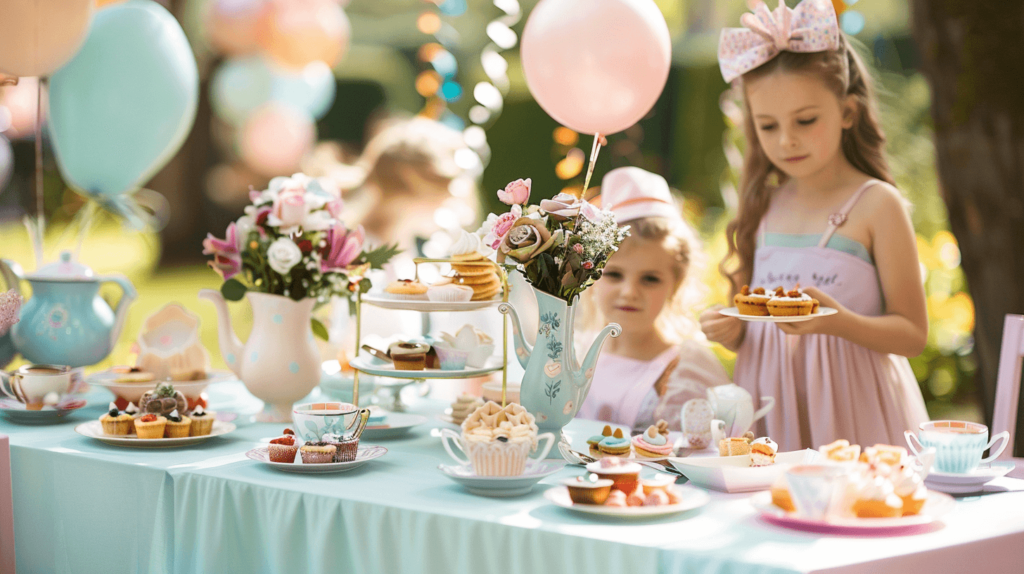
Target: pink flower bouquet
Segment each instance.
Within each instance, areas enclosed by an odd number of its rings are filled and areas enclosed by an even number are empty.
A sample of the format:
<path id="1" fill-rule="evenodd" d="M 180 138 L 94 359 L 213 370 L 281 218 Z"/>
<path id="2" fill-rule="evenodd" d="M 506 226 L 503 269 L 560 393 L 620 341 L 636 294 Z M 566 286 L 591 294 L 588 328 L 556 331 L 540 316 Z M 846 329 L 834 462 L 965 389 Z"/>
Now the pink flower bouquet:
<path id="1" fill-rule="evenodd" d="M 570 302 L 599 278 L 608 259 L 628 234 L 628 227 L 618 227 L 612 214 L 570 194 L 560 193 L 549 199 L 542 200 L 539 205 L 527 205 L 531 191 L 531 179 L 520 179 L 508 184 L 505 189 L 497 192 L 498 199 L 511 207 L 509 212 L 499 215 L 491 213 L 477 233 L 485 245 L 497 251 L 497 262 L 519 270 L 535 288 Z"/>
<path id="2" fill-rule="evenodd" d="M 250 192 L 251 205 L 246 207 L 244 215 L 228 226 L 224 240 L 210 234 L 203 242 L 204 254 L 214 256 L 208 264 L 226 280 L 221 290 L 227 300 L 240 300 L 248 290 L 280 295 L 297 300 L 313 297 L 323 304 L 332 296 L 349 297 L 357 291 L 365 293 L 371 286 L 366 274 L 369 269 L 378 269 L 399 251 L 395 245 L 386 245 L 367 251 L 362 226 L 349 231 L 339 218 L 344 208 L 341 198 L 325 189 L 319 181 L 302 174 L 271 179 L 267 190 Z"/>

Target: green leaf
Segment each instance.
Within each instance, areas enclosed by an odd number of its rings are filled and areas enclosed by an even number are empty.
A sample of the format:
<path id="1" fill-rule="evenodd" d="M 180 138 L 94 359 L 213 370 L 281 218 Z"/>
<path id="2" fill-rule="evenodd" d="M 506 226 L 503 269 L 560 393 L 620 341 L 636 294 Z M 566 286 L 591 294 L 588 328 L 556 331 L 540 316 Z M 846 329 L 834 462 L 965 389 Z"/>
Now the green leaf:
<path id="1" fill-rule="evenodd" d="M 399 247 L 397 243 L 393 244 L 386 244 L 364 253 L 360 259 L 365 263 L 370 263 L 372 269 L 381 269 L 389 260 L 402 251 Z"/>
<path id="2" fill-rule="evenodd" d="M 238 301 L 243 298 L 248 288 L 244 284 L 237 280 L 232 278 L 224 282 L 221 287 L 221 292 L 225 299 L 232 301 Z"/>
<path id="3" fill-rule="evenodd" d="M 322 340 L 327 341 L 329 340 L 329 334 L 327 329 L 322 322 L 315 318 L 311 318 L 311 325 L 313 333 Z"/>

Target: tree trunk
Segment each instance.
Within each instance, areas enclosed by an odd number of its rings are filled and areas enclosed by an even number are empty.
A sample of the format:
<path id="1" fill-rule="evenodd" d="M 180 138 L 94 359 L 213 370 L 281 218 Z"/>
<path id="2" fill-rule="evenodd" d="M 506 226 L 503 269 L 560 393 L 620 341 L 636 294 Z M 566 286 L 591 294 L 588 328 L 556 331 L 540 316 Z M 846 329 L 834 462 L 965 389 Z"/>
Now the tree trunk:
<path id="1" fill-rule="evenodd" d="M 962 255 L 962 265 L 976 308 L 975 342 L 980 388 L 987 421 L 991 424 L 1004 316 L 1009 313 L 1024 314 L 1024 80 L 1024 60 L 1021 56 L 1021 40 L 1024 36 L 1024 2 L 1018 0 L 994 2 L 972 2 L 960 0 L 912 0 L 914 37 L 921 56 L 921 67 L 931 86 L 937 162 L 943 197 L 948 208 L 951 228 L 959 243 Z M 1024 417 L 1017 417 L 1017 454 L 1024 452 Z M 1024 415 L 1023 403 L 1017 413 Z"/>

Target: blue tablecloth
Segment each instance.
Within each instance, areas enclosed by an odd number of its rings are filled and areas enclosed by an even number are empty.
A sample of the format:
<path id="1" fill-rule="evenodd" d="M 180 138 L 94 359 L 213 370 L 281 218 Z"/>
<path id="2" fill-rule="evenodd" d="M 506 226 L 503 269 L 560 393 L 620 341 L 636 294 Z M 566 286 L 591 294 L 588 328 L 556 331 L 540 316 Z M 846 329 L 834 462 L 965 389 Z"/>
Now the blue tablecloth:
<path id="1" fill-rule="evenodd" d="M 432 418 L 403 439 L 372 441 L 390 449 L 385 456 L 351 472 L 321 475 L 297 475 L 277 471 L 245 458 L 244 453 L 267 438 L 280 434 L 283 425 L 252 424 L 194 447 L 156 450 L 114 447 L 74 433 L 74 425 L 99 417 L 109 399 L 98 391 L 89 405 L 58 425 L 31 428 L 0 420 L 0 432 L 11 435 L 18 568 L 21 573 L 115 574 L 122 572 L 225 573 L 229 572 L 482 573 L 494 572 L 565 573 L 718 572 L 917 571 L 916 566 L 937 563 L 944 572 L 984 564 L 986 572 L 1019 572 L 1024 559 L 1024 491 L 1024 481 L 1002 479 L 991 488 L 1010 492 L 961 499 L 943 525 L 922 534 L 888 538 L 824 535 L 784 529 L 760 520 L 745 495 L 712 493 L 712 503 L 699 510 L 660 519 L 621 520 L 579 515 L 546 502 L 542 491 L 562 479 L 583 473 L 572 465 L 545 480 L 526 496 L 507 499 L 485 498 L 469 494 L 438 471 L 436 465 L 450 461 L 433 429 L 443 424 L 434 418 L 445 403 L 423 399 L 413 409 Z M 576 420 L 567 429 L 571 436 L 589 436 L 598 425 Z"/>

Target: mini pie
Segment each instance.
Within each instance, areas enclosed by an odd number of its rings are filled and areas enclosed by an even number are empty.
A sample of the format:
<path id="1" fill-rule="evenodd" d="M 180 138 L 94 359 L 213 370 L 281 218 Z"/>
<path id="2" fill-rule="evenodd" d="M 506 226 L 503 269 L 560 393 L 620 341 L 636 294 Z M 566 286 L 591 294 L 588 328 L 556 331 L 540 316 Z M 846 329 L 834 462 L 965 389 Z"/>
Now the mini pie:
<path id="1" fill-rule="evenodd" d="M 767 305 L 768 312 L 772 316 L 803 316 L 811 314 L 818 309 L 819 302 L 808 295 L 796 289 L 785 292 L 782 287 L 777 287 L 773 296 L 768 300 Z"/>
<path id="2" fill-rule="evenodd" d="M 766 293 L 764 287 L 758 287 L 752 290 L 745 284 L 734 297 L 734 303 L 740 314 L 758 316 L 769 316 L 767 304 L 771 296 Z"/>
<path id="3" fill-rule="evenodd" d="M 391 283 L 385 288 L 385 292 L 398 298 L 417 299 L 425 299 L 428 287 L 421 282 L 414 280 L 399 280 Z"/>

